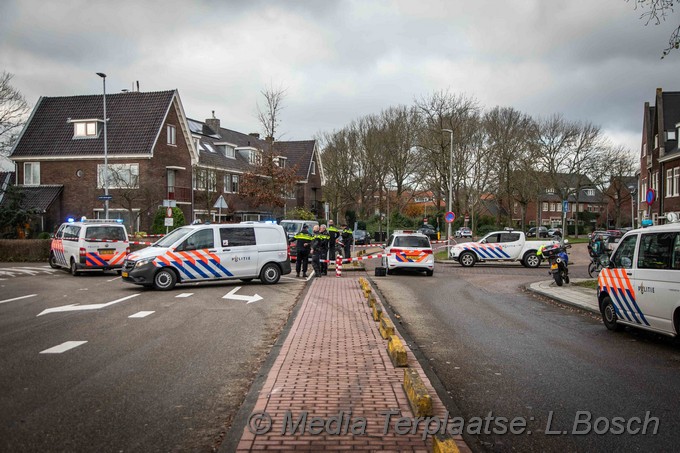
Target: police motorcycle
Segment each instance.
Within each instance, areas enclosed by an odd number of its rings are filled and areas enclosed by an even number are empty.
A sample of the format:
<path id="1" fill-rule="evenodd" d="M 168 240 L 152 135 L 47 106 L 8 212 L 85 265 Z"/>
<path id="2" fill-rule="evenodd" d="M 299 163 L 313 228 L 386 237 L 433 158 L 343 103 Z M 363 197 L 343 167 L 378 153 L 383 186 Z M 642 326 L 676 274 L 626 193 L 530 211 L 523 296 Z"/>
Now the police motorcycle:
<path id="1" fill-rule="evenodd" d="M 561 286 L 565 283 L 569 284 L 568 265 L 568 259 L 567 249 L 572 247 L 566 239 L 563 244 L 554 244 L 550 246 L 547 246 L 542 249 L 541 253 L 548 261 L 550 265 L 550 273 L 554 279 L 557 286 Z"/>

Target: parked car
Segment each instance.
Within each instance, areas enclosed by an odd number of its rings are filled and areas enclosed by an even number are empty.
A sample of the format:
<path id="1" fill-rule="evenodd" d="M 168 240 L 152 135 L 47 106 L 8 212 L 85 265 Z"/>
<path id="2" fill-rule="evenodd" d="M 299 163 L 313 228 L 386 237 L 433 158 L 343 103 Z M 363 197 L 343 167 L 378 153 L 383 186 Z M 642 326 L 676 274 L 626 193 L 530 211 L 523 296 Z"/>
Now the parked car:
<path id="1" fill-rule="evenodd" d="M 229 279 L 240 279 L 246 282 L 257 279 L 266 284 L 276 284 L 281 276 L 291 273 L 291 266 L 288 257 L 286 234 L 281 226 L 271 224 L 255 223 L 253 224 L 209 224 L 179 227 L 150 246 L 127 256 L 122 269 L 122 277 L 123 281 L 165 291 L 173 289 L 177 283 L 183 283 Z"/>
<path id="2" fill-rule="evenodd" d="M 548 236 L 548 230 L 545 226 L 542 226 L 538 227 L 533 227 L 529 229 L 526 235 L 528 237 L 532 237 L 547 238 Z"/>
<path id="3" fill-rule="evenodd" d="M 560 237 L 560 239 L 563 235 L 562 230 L 559 228 L 553 228 L 548 230 L 547 235 L 548 237 L 552 238 L 556 237 Z"/>
<path id="4" fill-rule="evenodd" d="M 433 240 L 438 240 L 438 235 L 435 229 L 432 225 L 428 225 L 426 224 L 417 230 L 417 232 L 426 236 L 432 241 Z"/>
<path id="5" fill-rule="evenodd" d="M 386 273 L 389 275 L 393 274 L 395 269 L 411 269 L 425 271 L 427 276 L 432 276 L 434 268 L 434 256 L 432 247 L 429 238 L 423 234 L 400 231 L 395 231 L 388 239 L 385 249 L 386 256 L 382 258 L 382 266 L 386 268 Z"/>
<path id="6" fill-rule="evenodd" d="M 356 230 L 353 232 L 354 244 L 357 245 L 370 245 L 370 237 L 369 233 L 365 230 Z"/>
<path id="7" fill-rule="evenodd" d="M 472 232 L 470 228 L 462 227 L 455 232 L 455 237 L 464 238 L 468 237 L 472 239 Z"/>

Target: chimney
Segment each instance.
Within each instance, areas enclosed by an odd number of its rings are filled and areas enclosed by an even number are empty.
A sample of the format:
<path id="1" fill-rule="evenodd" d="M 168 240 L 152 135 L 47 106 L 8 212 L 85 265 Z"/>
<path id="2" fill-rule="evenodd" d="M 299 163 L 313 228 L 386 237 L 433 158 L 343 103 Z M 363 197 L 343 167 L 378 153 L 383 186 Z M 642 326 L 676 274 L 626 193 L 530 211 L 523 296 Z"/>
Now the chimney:
<path id="1" fill-rule="evenodd" d="M 212 114 L 212 118 L 206 119 L 205 122 L 216 135 L 220 135 L 220 121 L 219 119 L 215 117 L 215 112 L 213 109 Z"/>
<path id="2" fill-rule="evenodd" d="M 254 133 L 249 133 L 249 136 L 251 136 L 257 139 L 261 138 L 260 137 L 260 134 L 256 132 L 252 132 Z"/>

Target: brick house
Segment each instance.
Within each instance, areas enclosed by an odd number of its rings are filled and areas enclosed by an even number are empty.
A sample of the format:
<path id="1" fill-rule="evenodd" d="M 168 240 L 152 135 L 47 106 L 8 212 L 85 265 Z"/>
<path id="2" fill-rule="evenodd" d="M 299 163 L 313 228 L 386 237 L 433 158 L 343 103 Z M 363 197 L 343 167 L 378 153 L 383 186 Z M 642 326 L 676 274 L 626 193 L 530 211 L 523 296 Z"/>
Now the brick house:
<path id="1" fill-rule="evenodd" d="M 178 90 L 156 92 L 129 92 L 106 95 L 107 111 L 107 148 L 109 193 L 112 197 L 108 217 L 122 219 L 131 230 L 149 231 L 156 210 L 164 199 L 173 199 L 183 212 L 187 223 L 197 218 L 226 221 L 259 220 L 263 212 L 259 207 L 248 205 L 238 193 L 238 176 L 249 169 L 249 154 L 262 151 L 267 143 L 255 137 L 220 128 L 219 121 L 213 118 L 204 123 L 187 119 Z M 54 193 L 56 186 L 62 190 L 46 210 L 47 215 L 39 229 L 49 231 L 69 217 L 103 218 L 104 204 L 98 197 L 104 194 L 104 163 L 103 104 L 102 94 L 64 97 L 40 97 L 9 158 L 16 164 L 16 183 L 20 188 L 33 193 Z M 317 208 L 322 196 L 323 172 L 315 140 L 303 142 L 281 142 L 282 157 L 308 167 L 298 170 L 301 180 L 290 204 Z M 203 206 L 213 206 L 221 193 L 227 196 L 229 207 L 221 219 L 213 216 L 219 212 Z M 232 152 L 236 154 L 233 159 L 226 155 Z"/>
<path id="2" fill-rule="evenodd" d="M 641 219 L 652 219 L 655 224 L 663 222 L 666 213 L 680 211 L 680 150 L 678 146 L 678 136 L 680 132 L 680 92 L 663 92 L 662 88 L 657 88 L 655 102 L 653 106 L 648 102 L 644 103 L 643 118 L 643 129 L 640 160 L 640 167 L 638 187 L 638 209 L 637 216 Z M 649 188 L 653 191 L 653 202 L 650 206 L 645 202 Z"/>

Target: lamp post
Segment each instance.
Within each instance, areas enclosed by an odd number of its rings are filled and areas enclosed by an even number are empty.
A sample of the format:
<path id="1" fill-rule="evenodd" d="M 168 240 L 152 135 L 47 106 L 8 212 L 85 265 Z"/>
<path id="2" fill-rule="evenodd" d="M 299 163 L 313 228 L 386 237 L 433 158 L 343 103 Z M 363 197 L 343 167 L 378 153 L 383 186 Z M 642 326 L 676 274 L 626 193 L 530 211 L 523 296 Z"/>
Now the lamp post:
<path id="1" fill-rule="evenodd" d="M 630 192 L 631 202 L 631 226 L 634 230 L 635 226 L 635 213 L 634 208 L 635 198 L 637 190 L 636 186 L 632 185 L 628 187 Z"/>
<path id="2" fill-rule="evenodd" d="M 453 153 L 453 130 L 449 129 L 442 129 L 443 132 L 450 132 L 450 162 L 449 169 L 448 192 L 448 212 L 452 212 L 452 181 Z M 450 245 L 450 241 L 452 234 L 451 230 L 452 228 L 452 223 L 447 221 L 447 245 Z M 449 252 L 450 255 L 450 249 Z"/>
<path id="3" fill-rule="evenodd" d="M 109 201 L 108 194 L 109 196 L 108 177 L 108 161 L 107 138 L 107 124 L 106 101 L 106 74 L 99 72 L 97 75 L 102 78 L 103 84 L 103 110 L 104 132 L 104 189 L 105 193 L 104 206 L 104 218 L 107 219 L 109 218 Z"/>

